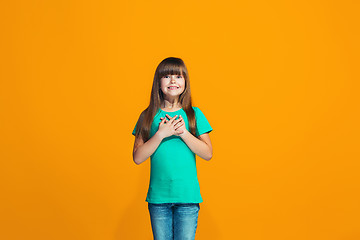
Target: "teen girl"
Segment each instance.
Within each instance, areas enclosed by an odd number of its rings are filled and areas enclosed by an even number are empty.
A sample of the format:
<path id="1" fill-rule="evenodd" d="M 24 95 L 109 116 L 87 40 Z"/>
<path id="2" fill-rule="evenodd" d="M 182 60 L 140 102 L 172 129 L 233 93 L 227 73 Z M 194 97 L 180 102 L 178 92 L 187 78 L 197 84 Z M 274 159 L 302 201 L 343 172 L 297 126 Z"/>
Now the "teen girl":
<path id="1" fill-rule="evenodd" d="M 141 113 L 132 133 L 135 137 L 133 152 L 133 159 L 136 164 L 140 164 L 150 157 L 151 163 L 150 181 L 146 200 L 148 204 L 153 235 L 155 240 L 194 240 L 196 231 L 198 215 L 200 208 L 199 203 L 203 202 L 201 195 L 197 174 L 195 154 L 206 160 L 210 160 L 212 156 L 212 146 L 208 132 L 213 130 L 206 118 L 200 109 L 192 106 L 190 84 L 187 69 L 183 61 L 179 58 L 170 57 L 163 60 L 156 69 L 151 92 L 150 105 Z"/>

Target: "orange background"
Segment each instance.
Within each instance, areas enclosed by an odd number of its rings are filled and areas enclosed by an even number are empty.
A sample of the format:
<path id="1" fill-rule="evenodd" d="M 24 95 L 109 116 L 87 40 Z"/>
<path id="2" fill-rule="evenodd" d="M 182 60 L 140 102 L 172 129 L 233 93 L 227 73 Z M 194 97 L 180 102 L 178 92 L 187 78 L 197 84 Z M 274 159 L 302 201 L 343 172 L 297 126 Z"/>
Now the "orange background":
<path id="1" fill-rule="evenodd" d="M 0 8 L 1 23 L 0 104 L 1 211 L 0 238 L 6 240 L 20 239 L 85 240 L 152 239 L 151 226 L 145 198 L 149 180 L 150 160 L 136 166 L 131 159 L 134 138 L 131 134 L 140 113 L 149 103 L 153 75 L 159 62 L 168 56 L 181 57 L 188 66 L 194 106 L 201 108 L 214 130 L 211 135 L 215 155 L 209 162 L 197 157 L 198 173 L 203 201 L 201 205 L 196 239 L 293 240 L 360 240 L 359 85 L 359 1 L 279 1 L 2 1 Z"/>

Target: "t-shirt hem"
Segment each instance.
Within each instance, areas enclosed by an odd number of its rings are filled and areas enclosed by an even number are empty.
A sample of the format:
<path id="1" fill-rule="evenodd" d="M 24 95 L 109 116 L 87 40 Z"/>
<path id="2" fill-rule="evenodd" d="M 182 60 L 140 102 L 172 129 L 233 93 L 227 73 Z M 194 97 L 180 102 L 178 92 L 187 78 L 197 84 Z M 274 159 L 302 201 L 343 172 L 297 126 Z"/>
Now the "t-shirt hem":
<path id="1" fill-rule="evenodd" d="M 154 201 L 146 199 L 145 201 L 149 203 L 157 204 L 166 203 L 202 203 L 203 201 L 204 200 L 186 201 L 173 200 L 167 201 Z"/>

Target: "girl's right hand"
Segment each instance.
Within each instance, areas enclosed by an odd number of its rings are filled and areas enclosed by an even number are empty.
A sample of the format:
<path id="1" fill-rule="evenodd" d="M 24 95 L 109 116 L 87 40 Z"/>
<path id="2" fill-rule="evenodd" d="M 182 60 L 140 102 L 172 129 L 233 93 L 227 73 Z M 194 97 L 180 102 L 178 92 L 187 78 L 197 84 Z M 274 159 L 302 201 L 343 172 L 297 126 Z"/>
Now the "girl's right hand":
<path id="1" fill-rule="evenodd" d="M 177 129 L 185 123 L 182 120 L 182 118 L 175 120 L 178 115 L 173 116 L 175 117 L 168 119 L 170 120 L 166 120 L 166 117 L 163 118 L 159 125 L 159 128 L 157 133 L 163 138 L 165 138 L 171 136 L 175 134 Z"/>

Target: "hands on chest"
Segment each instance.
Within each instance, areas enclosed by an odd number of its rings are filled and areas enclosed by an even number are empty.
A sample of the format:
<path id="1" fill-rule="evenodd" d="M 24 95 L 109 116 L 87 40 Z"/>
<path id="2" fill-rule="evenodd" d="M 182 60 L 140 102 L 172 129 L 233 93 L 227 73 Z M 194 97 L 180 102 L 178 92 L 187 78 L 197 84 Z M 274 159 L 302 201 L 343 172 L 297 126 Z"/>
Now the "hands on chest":
<path id="1" fill-rule="evenodd" d="M 159 124 L 158 134 L 162 137 L 165 138 L 173 135 L 180 136 L 186 132 L 184 131 L 187 131 L 184 120 L 181 115 L 180 115 L 178 119 L 176 119 L 178 115 L 173 116 L 175 117 L 170 117 L 167 113 L 166 116 L 167 117 L 160 117 L 161 121 Z"/>

